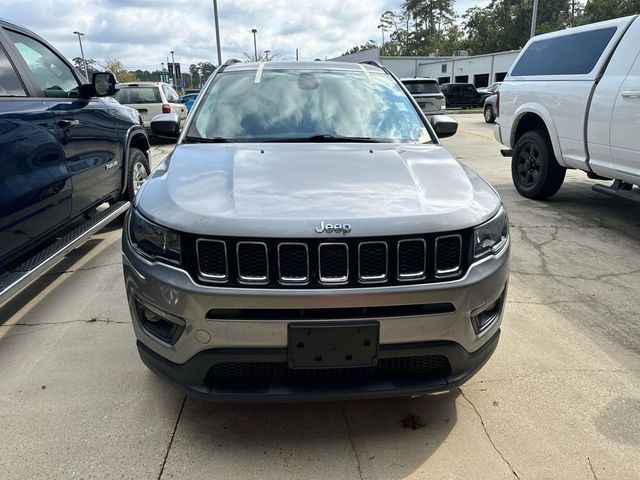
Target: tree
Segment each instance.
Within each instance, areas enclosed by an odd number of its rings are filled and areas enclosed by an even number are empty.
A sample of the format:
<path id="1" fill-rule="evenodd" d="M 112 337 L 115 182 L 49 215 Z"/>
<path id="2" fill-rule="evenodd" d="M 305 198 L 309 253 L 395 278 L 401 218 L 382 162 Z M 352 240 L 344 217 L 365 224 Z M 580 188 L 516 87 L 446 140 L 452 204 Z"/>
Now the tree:
<path id="1" fill-rule="evenodd" d="M 201 62 L 197 64 L 197 65 L 202 85 L 210 77 L 217 67 L 213 64 L 209 62 Z"/>
<path id="2" fill-rule="evenodd" d="M 90 80 L 93 73 L 97 72 L 97 63 L 94 59 L 86 58 L 87 72 Z M 84 74 L 84 63 L 81 57 L 74 57 L 72 62 L 76 69 L 77 69 Z"/>
<path id="3" fill-rule="evenodd" d="M 101 62 L 99 64 L 101 68 L 114 74 L 118 82 L 129 82 L 140 81 L 136 74 L 125 69 L 125 68 L 121 61 L 107 57 Z"/>
<path id="4" fill-rule="evenodd" d="M 640 13 L 640 0 L 589 0 L 584 7 L 584 11 L 579 20 L 581 24 L 587 24 Z"/>
<path id="5" fill-rule="evenodd" d="M 359 46 L 355 46 L 343 53 L 343 55 L 351 54 L 356 53 L 362 51 L 369 50 L 374 48 L 378 48 L 378 44 L 373 40 L 369 40 L 368 42 Z"/>
<path id="6" fill-rule="evenodd" d="M 533 0 L 492 0 L 490 4 L 484 8 L 476 7 L 467 10 L 463 17 L 463 27 L 467 36 L 464 43 L 466 47 L 474 54 L 480 54 L 522 48 L 529 38 L 533 5 Z M 536 33 L 539 34 L 571 27 L 571 0 L 539 0 L 539 4 Z"/>
<path id="7" fill-rule="evenodd" d="M 251 62 L 255 61 L 262 62 L 274 61 L 282 58 L 282 53 L 277 50 L 257 50 L 258 57 L 256 60 L 254 53 L 247 51 L 243 52 L 244 62 Z"/>

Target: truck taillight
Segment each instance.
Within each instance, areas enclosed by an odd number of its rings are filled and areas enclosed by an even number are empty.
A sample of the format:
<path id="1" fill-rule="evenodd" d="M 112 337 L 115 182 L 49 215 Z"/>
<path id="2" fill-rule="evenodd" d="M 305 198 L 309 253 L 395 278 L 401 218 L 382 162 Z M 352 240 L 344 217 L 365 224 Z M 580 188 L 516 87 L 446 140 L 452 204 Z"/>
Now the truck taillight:
<path id="1" fill-rule="evenodd" d="M 163 104 L 162 107 L 162 113 L 164 114 L 171 113 L 171 106 L 168 104 Z"/>
<path id="2" fill-rule="evenodd" d="M 496 93 L 497 96 L 496 101 L 496 110 L 495 114 L 496 118 L 499 117 L 500 113 L 500 93 L 499 89 Z"/>

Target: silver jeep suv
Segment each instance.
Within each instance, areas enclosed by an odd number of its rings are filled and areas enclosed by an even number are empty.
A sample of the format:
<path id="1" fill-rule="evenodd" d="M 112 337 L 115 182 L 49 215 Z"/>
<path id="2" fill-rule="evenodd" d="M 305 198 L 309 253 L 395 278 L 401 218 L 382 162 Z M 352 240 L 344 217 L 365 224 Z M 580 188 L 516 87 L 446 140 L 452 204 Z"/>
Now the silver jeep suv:
<path id="1" fill-rule="evenodd" d="M 415 395 L 449 389 L 466 381 L 486 362 L 497 346 L 508 281 L 509 238 L 507 217 L 496 191 L 475 173 L 454 160 L 437 138 L 455 133 L 457 125 L 445 116 L 426 118 L 395 76 L 378 65 L 320 62 L 226 63 L 208 81 L 173 150 L 141 188 L 124 225 L 123 256 L 126 289 L 140 356 L 149 368 L 197 396 L 223 401 L 302 400 Z M 157 116 L 151 124 L 156 135 L 177 136 L 177 115 Z"/>

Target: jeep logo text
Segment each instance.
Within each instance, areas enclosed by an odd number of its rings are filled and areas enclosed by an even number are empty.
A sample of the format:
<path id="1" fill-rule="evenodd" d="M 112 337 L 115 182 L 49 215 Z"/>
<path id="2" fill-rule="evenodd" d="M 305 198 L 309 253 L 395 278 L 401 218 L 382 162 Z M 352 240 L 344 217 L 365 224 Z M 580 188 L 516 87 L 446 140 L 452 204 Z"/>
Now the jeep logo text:
<path id="1" fill-rule="evenodd" d="M 316 233 L 342 233 L 345 235 L 350 233 L 352 229 L 351 224 L 326 224 L 323 222 L 321 222 L 320 225 L 315 228 Z"/>

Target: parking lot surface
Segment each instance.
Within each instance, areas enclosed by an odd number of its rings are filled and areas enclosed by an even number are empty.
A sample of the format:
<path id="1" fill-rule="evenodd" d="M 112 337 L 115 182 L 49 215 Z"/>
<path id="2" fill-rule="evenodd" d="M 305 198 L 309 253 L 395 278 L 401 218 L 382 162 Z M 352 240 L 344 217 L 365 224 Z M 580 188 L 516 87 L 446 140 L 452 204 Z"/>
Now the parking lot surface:
<path id="1" fill-rule="evenodd" d="M 501 157 L 490 127 L 479 114 L 457 115 L 459 134 L 443 142 L 456 157 L 482 175 L 501 193 L 510 217 L 512 243 L 511 278 L 501 341 L 493 358 L 471 381 L 455 391 L 421 398 L 286 405 L 245 405 L 211 404 L 192 400 L 149 372 L 138 359 L 122 280 L 119 224 L 111 225 L 66 258 L 0 312 L 0 478 L 88 479 L 92 478 L 179 479 L 202 478 L 231 479 L 401 479 L 405 478 L 524 479 L 637 479 L 640 475 L 640 292 L 640 207 L 592 192 L 590 182 L 582 172 L 569 172 L 564 187 L 550 201 L 534 202 L 518 196 L 511 182 L 509 160 Z M 154 166 L 173 148 L 165 144 L 152 147 Z"/>

